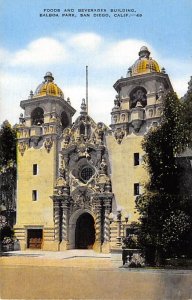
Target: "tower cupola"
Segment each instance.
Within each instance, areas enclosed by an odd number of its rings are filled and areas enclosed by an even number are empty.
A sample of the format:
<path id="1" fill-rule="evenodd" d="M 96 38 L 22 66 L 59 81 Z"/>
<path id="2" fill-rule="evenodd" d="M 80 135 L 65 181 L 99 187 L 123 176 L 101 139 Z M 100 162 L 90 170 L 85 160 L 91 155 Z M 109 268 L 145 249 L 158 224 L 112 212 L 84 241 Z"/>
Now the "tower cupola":
<path id="1" fill-rule="evenodd" d="M 52 96 L 61 97 L 59 98 L 64 98 L 64 95 L 62 91 L 57 85 L 58 84 L 54 83 L 54 78 L 51 72 L 47 72 L 44 77 L 44 81 L 39 85 L 38 86 L 34 94 L 34 97 Z"/>
<path id="2" fill-rule="evenodd" d="M 136 60 L 136 61 L 131 68 L 128 69 L 127 77 L 128 76 L 134 76 L 147 73 L 156 72 L 160 72 L 160 68 L 157 62 L 150 57 L 150 52 L 146 46 L 142 46 L 139 52 L 139 59 Z"/>

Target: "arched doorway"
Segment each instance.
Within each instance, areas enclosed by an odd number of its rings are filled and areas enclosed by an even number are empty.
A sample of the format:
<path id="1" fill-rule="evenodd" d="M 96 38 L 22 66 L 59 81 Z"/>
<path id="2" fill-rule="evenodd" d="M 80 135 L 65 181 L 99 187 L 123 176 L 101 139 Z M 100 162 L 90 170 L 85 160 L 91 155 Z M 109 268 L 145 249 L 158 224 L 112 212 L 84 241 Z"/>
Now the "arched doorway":
<path id="1" fill-rule="evenodd" d="M 95 241 L 95 233 L 94 220 L 92 216 L 88 213 L 82 213 L 77 220 L 76 224 L 75 233 L 75 248 L 78 249 L 92 249 Z"/>

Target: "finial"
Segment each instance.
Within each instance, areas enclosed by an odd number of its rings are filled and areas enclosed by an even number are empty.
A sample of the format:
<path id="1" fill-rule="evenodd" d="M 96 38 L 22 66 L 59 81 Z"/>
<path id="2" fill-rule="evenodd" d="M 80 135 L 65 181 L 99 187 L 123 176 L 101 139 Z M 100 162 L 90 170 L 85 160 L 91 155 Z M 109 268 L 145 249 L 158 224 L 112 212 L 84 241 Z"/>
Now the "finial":
<path id="1" fill-rule="evenodd" d="M 71 102 L 69 96 L 67 99 L 67 102 L 70 106 L 71 104 Z"/>
<path id="2" fill-rule="evenodd" d="M 144 57 L 149 58 L 150 54 L 150 53 L 147 47 L 146 46 L 142 46 L 139 52 L 140 59 L 142 57 Z"/>
<path id="3" fill-rule="evenodd" d="M 132 75 L 132 69 L 133 68 L 129 67 L 127 73 L 127 77 L 131 77 Z"/>
<path id="4" fill-rule="evenodd" d="M 161 72 L 165 74 L 166 72 L 165 68 L 163 67 L 161 70 Z"/>
<path id="5" fill-rule="evenodd" d="M 26 121 L 25 120 L 23 116 L 23 113 L 20 113 L 19 122 L 21 124 L 22 124 Z"/>
<path id="6" fill-rule="evenodd" d="M 32 99 L 34 95 L 32 90 L 31 90 L 29 95 L 29 99 Z"/>
<path id="7" fill-rule="evenodd" d="M 83 114 L 86 114 L 86 109 L 87 109 L 84 97 L 82 100 L 81 107 L 81 112 L 79 113 Z"/>
<path id="8" fill-rule="evenodd" d="M 55 79 L 54 78 L 51 72 L 47 72 L 44 77 L 46 83 L 47 82 L 51 82 Z"/>
<path id="9" fill-rule="evenodd" d="M 115 105 L 115 107 L 119 107 L 120 105 L 119 97 L 118 93 L 115 97 L 114 103 Z"/>

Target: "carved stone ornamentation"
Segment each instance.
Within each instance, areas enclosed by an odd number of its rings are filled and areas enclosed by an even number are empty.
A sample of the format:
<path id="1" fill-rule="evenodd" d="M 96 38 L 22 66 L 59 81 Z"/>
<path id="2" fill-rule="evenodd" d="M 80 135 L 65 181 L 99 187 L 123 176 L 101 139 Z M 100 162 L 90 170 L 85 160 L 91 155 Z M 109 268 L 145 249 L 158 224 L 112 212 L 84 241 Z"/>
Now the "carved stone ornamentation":
<path id="1" fill-rule="evenodd" d="M 26 149 L 27 149 L 27 145 L 26 142 L 19 142 L 18 145 L 18 149 L 22 156 L 23 156 Z"/>
<path id="2" fill-rule="evenodd" d="M 102 144 L 103 143 L 104 133 L 106 129 L 106 127 L 103 123 L 99 122 L 97 125 L 97 126 L 93 134 L 92 139 L 96 144 L 100 144 L 100 143 Z"/>
<path id="3" fill-rule="evenodd" d="M 109 215 L 111 211 L 111 201 L 112 200 L 108 199 L 106 201 L 105 199 L 104 208 L 105 206 L 104 222 L 104 242 L 109 242 L 110 238 L 110 222 Z"/>
<path id="4" fill-rule="evenodd" d="M 70 189 L 65 179 L 63 178 L 65 177 L 60 176 L 57 180 L 55 189 L 55 193 L 58 195 L 65 195 L 65 196 L 69 195 L 70 191 Z"/>
<path id="5" fill-rule="evenodd" d="M 107 164 L 104 158 L 102 158 L 102 160 L 100 164 L 100 168 L 99 173 L 102 174 L 107 174 Z"/>
<path id="6" fill-rule="evenodd" d="M 69 145 L 71 137 L 71 129 L 70 128 L 66 128 L 63 132 L 64 141 L 63 146 L 63 148 L 67 148 L 68 144 Z"/>
<path id="7" fill-rule="evenodd" d="M 119 145 L 120 144 L 121 144 L 122 141 L 125 135 L 125 131 L 123 129 L 119 128 L 118 127 L 114 133 L 114 135 Z"/>
<path id="8" fill-rule="evenodd" d="M 68 241 L 68 230 L 69 214 L 69 203 L 68 199 L 64 199 L 61 204 L 62 210 L 62 241 Z"/>
<path id="9" fill-rule="evenodd" d="M 86 144 L 82 143 L 80 144 L 79 145 L 77 149 L 77 151 L 79 158 L 86 157 L 88 160 L 90 157 L 90 156 L 88 152 L 88 148 L 87 148 Z"/>
<path id="10" fill-rule="evenodd" d="M 57 241 L 59 241 L 60 237 L 60 213 L 59 200 L 55 199 L 53 202 L 54 214 L 54 223 L 55 239 Z"/>
<path id="11" fill-rule="evenodd" d="M 50 152 L 51 148 L 52 148 L 53 142 L 52 138 L 46 138 L 44 144 L 45 147 L 48 153 Z"/>
<path id="12" fill-rule="evenodd" d="M 78 208 L 82 208 L 82 209 L 91 207 L 92 205 L 92 199 L 90 194 L 88 194 L 87 190 L 82 190 L 84 191 L 79 190 L 78 193 L 74 194 L 73 199 L 73 205 L 75 209 Z"/>

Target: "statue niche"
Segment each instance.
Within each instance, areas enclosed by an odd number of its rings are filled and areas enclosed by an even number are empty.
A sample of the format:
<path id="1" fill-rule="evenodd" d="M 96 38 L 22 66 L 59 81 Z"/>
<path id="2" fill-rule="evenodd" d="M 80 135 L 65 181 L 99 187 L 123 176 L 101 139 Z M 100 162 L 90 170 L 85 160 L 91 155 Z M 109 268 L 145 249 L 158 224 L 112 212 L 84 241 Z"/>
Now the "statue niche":
<path id="1" fill-rule="evenodd" d="M 143 108 L 144 107 L 147 105 L 147 92 L 145 88 L 141 87 L 137 87 L 135 88 L 134 88 L 130 94 L 130 109 L 135 108 L 137 104 L 137 102 L 140 102 Z"/>

